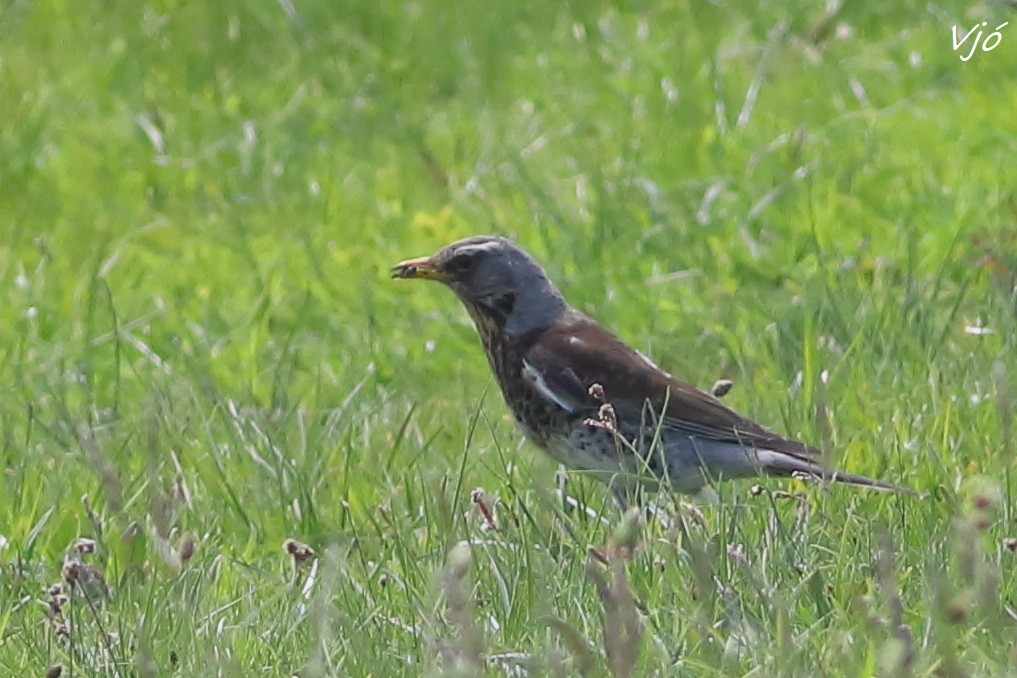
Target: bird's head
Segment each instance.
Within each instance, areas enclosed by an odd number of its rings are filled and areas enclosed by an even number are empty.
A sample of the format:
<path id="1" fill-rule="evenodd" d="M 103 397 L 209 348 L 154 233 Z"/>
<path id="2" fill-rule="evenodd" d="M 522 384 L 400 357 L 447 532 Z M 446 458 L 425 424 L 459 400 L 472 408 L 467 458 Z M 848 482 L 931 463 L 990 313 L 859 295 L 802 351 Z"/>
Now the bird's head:
<path id="1" fill-rule="evenodd" d="M 498 236 L 473 236 L 447 245 L 432 256 L 406 260 L 392 267 L 393 278 L 435 280 L 450 286 L 477 321 L 492 321 L 511 335 L 548 325 L 567 307 L 561 294 L 549 280 L 537 261 L 512 241 Z"/>

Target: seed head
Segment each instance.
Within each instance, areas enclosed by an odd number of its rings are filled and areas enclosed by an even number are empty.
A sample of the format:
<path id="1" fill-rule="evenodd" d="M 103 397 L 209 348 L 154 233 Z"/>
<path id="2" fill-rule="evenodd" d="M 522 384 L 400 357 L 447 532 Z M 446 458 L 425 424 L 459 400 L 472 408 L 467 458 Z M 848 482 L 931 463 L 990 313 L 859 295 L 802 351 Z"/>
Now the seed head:
<path id="1" fill-rule="evenodd" d="M 308 545 L 291 538 L 284 541 L 284 550 L 292 556 L 295 563 L 299 565 L 311 558 L 315 556 L 315 551 Z"/>
<path id="2" fill-rule="evenodd" d="M 96 542 L 92 539 L 84 537 L 79 537 L 76 541 L 74 547 L 78 554 L 83 555 L 95 553 L 96 548 Z"/>

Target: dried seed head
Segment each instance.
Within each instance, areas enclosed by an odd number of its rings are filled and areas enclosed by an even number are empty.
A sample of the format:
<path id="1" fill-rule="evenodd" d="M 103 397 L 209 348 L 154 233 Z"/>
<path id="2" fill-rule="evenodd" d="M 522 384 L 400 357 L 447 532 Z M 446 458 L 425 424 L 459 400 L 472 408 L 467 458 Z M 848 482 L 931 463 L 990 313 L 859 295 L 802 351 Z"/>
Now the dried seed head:
<path id="1" fill-rule="evenodd" d="M 707 522 L 705 516 L 697 505 L 684 502 L 680 502 L 679 507 L 683 512 L 687 513 L 689 517 L 698 527 L 707 528 Z"/>
<path id="2" fill-rule="evenodd" d="M 62 607 L 69 602 L 69 598 L 62 593 L 62 589 L 59 585 L 55 585 L 49 588 L 50 596 L 46 604 L 48 605 L 49 615 L 54 617 L 59 616 L 62 612 Z"/>
<path id="3" fill-rule="evenodd" d="M 609 430 L 617 430 L 617 419 L 615 411 L 613 407 L 610 403 L 604 403 L 599 407 L 598 416 L 599 420 L 609 428 Z"/>
<path id="4" fill-rule="evenodd" d="M 284 541 L 284 550 L 292 556 L 295 563 L 298 565 L 315 556 L 315 552 L 310 546 L 291 538 Z"/>
<path id="5" fill-rule="evenodd" d="M 733 386 L 733 381 L 726 379 L 720 379 L 714 383 L 711 389 L 711 394 L 717 398 L 722 398 L 730 391 Z"/>
<path id="6" fill-rule="evenodd" d="M 70 560 L 64 563 L 63 570 L 62 570 L 64 581 L 68 584 L 70 588 L 74 588 L 79 578 L 80 574 L 81 565 L 80 561 L 74 560 Z"/>
<path id="7" fill-rule="evenodd" d="M 1003 498 L 999 484 L 993 479 L 986 476 L 975 476 L 967 480 L 964 484 L 963 490 L 969 504 L 975 511 L 989 512 L 995 510 L 1002 504 Z"/>
<path id="8" fill-rule="evenodd" d="M 803 493 L 791 493 L 784 491 L 776 490 L 778 491 L 774 491 L 772 496 L 776 499 L 791 499 L 796 500 L 801 502 L 805 502 L 807 496 Z"/>
<path id="9" fill-rule="evenodd" d="M 992 506 L 996 503 L 993 498 L 987 494 L 976 494 L 972 499 L 973 505 L 977 508 L 984 509 Z"/>
<path id="10" fill-rule="evenodd" d="M 757 497 L 763 494 L 764 490 L 763 486 L 759 485 L 760 484 L 755 484 L 750 488 L 749 493 L 751 497 Z"/>
<path id="11" fill-rule="evenodd" d="M 962 623 L 967 617 L 969 604 L 965 597 L 957 595 L 950 599 L 946 605 L 946 614 L 949 621 L 953 623 Z"/>
<path id="12" fill-rule="evenodd" d="M 178 551 L 181 562 L 186 562 L 193 556 L 195 548 L 196 542 L 194 535 L 188 532 L 181 537 L 180 543 Z"/>
<path id="13" fill-rule="evenodd" d="M 1017 538 L 1009 537 L 1003 539 L 1003 544 L 1004 548 L 1011 552 L 1017 552 Z"/>
<path id="14" fill-rule="evenodd" d="M 488 530 L 497 530 L 497 525 L 492 512 L 485 499 L 485 493 L 483 489 L 478 487 L 471 490 L 471 500 L 478 508 L 484 519 L 483 529 Z"/>
<path id="15" fill-rule="evenodd" d="M 81 555 L 91 554 L 95 552 L 96 548 L 96 542 L 92 539 L 84 537 L 80 537 L 75 541 L 74 549 Z"/>
<path id="16" fill-rule="evenodd" d="M 587 552 L 589 557 L 607 567 L 610 563 L 606 555 L 599 549 L 589 545 Z M 588 569 L 592 566 L 592 562 L 587 562 Z M 602 576 L 598 569 L 595 574 Z"/>

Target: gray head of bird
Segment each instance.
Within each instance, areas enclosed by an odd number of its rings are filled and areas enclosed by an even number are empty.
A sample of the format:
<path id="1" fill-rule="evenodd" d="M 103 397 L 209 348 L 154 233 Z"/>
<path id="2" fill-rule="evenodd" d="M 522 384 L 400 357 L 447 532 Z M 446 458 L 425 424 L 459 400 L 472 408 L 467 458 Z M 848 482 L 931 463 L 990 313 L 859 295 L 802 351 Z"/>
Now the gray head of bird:
<path id="1" fill-rule="evenodd" d="M 423 279 L 441 282 L 453 290 L 475 319 L 493 322 L 510 336 L 549 325 L 568 307 L 561 294 L 535 259 L 512 241 L 504 237 L 483 235 L 466 238 L 447 245 L 431 256 L 405 260 L 392 267 L 392 277 L 403 279 Z"/>

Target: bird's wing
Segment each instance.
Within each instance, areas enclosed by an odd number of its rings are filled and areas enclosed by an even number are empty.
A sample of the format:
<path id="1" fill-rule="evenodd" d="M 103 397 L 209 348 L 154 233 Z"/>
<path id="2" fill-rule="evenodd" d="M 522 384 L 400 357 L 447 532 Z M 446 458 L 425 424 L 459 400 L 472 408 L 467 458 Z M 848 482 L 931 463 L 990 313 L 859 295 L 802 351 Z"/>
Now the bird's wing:
<path id="1" fill-rule="evenodd" d="M 599 403 L 589 392 L 591 385 L 598 384 L 603 388 L 605 401 L 611 404 L 619 417 L 634 421 L 646 421 L 648 412 L 650 423 L 662 415 L 661 426 L 699 439 L 734 443 L 805 457 L 817 456 L 818 450 L 804 443 L 781 436 L 726 406 L 715 397 L 671 376 L 588 317 L 576 311 L 569 311 L 559 322 L 543 331 L 525 353 L 523 376 L 539 395 L 572 412 L 595 411 Z"/>

